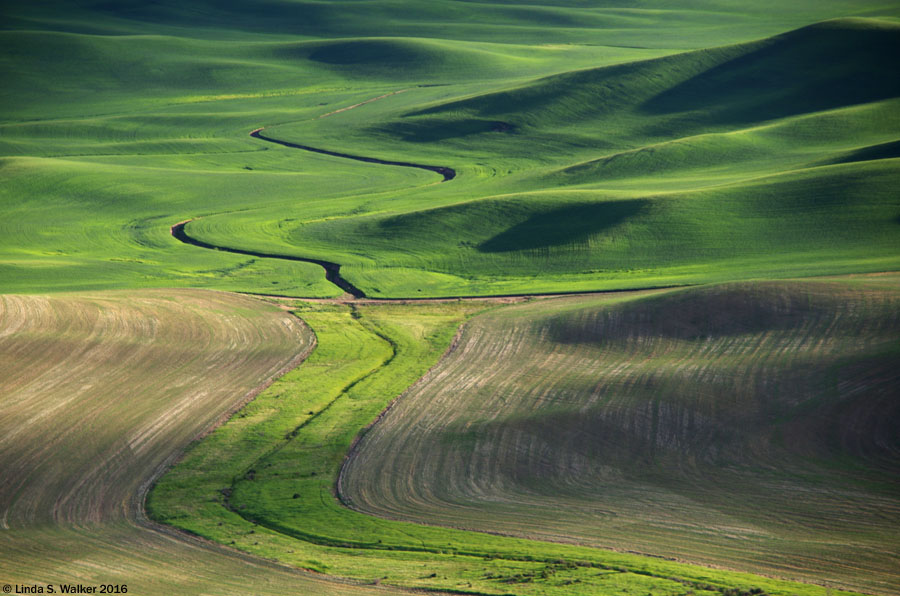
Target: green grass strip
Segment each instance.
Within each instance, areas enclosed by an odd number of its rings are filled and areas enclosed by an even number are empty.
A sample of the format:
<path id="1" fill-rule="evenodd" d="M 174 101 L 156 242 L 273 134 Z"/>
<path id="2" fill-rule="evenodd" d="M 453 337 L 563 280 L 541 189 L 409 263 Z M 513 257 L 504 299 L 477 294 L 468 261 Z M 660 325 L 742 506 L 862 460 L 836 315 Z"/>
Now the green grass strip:
<path id="1" fill-rule="evenodd" d="M 450 344 L 459 325 L 479 307 L 462 303 L 361 306 L 311 305 L 298 312 L 317 334 L 318 347 L 304 364 L 282 378 L 228 422 L 189 451 L 184 460 L 162 479 L 151 494 L 147 508 L 154 519 L 251 553 L 315 571 L 370 582 L 473 594 L 760 594 L 825 594 L 824 588 L 687 565 L 664 560 L 583 547 L 542 542 L 374 518 L 343 507 L 333 491 L 342 461 L 357 436 L 396 397 L 431 368 Z M 397 480 L 398 487 L 415 479 Z"/>

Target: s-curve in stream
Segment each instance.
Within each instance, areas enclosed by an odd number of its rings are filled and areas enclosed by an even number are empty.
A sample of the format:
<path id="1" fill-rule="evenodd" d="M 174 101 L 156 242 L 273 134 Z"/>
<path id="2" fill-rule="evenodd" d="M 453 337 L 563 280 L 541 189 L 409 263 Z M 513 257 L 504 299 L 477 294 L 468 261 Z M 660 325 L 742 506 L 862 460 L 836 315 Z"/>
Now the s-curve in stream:
<path id="1" fill-rule="evenodd" d="M 173 237 L 184 243 L 199 247 L 263 258 L 273 258 L 312 263 L 322 266 L 325 270 L 327 279 L 355 298 L 366 298 L 365 293 L 340 275 L 340 264 L 318 259 L 299 257 L 290 255 L 266 253 L 214 245 L 191 237 L 187 233 L 185 229 L 186 224 L 194 220 L 187 220 L 173 225 L 170 230 Z M 321 149 L 277 139 L 261 134 L 265 128 L 261 127 L 249 132 L 250 136 L 258 139 L 287 147 L 331 156 L 384 165 L 408 167 L 428 170 L 440 174 L 443 178 L 443 182 L 451 180 L 457 175 L 454 169 L 448 167 L 419 164 L 408 162 L 401 162 L 348 154 Z"/>
<path id="2" fill-rule="evenodd" d="M 322 149 L 277 139 L 263 134 L 264 127 L 260 127 L 250 132 L 250 136 L 258 139 L 288 147 L 331 156 L 384 165 L 407 167 L 422 169 L 432 171 L 439 174 L 443 177 L 443 182 L 452 180 L 456 175 L 456 171 L 449 167 L 420 164 L 387 160 L 383 160 L 378 158 L 354 155 Z"/>
<path id="3" fill-rule="evenodd" d="M 316 264 L 324 268 L 327 280 L 336 285 L 355 298 L 366 298 L 365 293 L 340 275 L 340 265 L 333 262 L 318 259 L 299 257 L 291 255 L 257 252 L 259 251 L 246 250 L 214 245 L 191 237 L 187 234 L 185 227 L 192 219 L 174 224 L 171 228 L 171 235 L 181 242 L 198 247 L 263 258 L 271 258 L 305 262 Z"/>
<path id="4" fill-rule="evenodd" d="M 368 298 L 364 292 L 340 275 L 340 264 L 324 260 L 274 253 L 267 253 L 214 245 L 189 236 L 185 226 L 195 219 L 175 223 L 170 229 L 171 235 L 183 243 L 203 248 L 256 257 L 280 259 L 311 263 L 324 267 L 327 280 L 336 285 L 357 300 Z M 546 298 L 581 295 L 610 294 L 625 294 L 633 292 L 650 292 L 669 289 L 680 286 L 658 286 L 638 290 L 620 289 L 572 292 L 512 294 L 500 294 L 476 296 L 453 296 L 421 298 L 369 299 L 364 303 L 399 302 L 438 302 L 463 300 L 501 302 L 513 302 L 530 298 Z M 333 299 L 329 298 L 302 298 L 314 302 L 347 302 L 344 298 Z M 275 298 L 291 298 L 286 296 L 271 296 Z"/>

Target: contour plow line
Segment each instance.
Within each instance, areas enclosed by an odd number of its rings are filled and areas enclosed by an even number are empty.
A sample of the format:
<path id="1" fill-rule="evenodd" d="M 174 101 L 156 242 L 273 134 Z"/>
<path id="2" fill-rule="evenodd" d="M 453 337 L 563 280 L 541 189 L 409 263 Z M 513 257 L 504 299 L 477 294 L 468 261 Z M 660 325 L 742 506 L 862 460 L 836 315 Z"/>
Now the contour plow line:
<path id="1" fill-rule="evenodd" d="M 604 593 L 607 576 L 660 593 L 700 592 L 708 596 L 748 596 L 754 594 L 823 596 L 825 589 L 723 570 L 713 573 L 704 568 L 571 544 L 533 541 L 488 531 L 475 532 L 373 517 L 355 510 L 342 486 L 343 466 L 357 451 L 357 443 L 411 388 L 440 378 L 441 363 L 458 352 L 460 320 L 480 309 L 463 303 L 453 306 L 457 314 L 434 309 L 393 311 L 390 306 L 345 305 L 341 308 L 306 306 L 299 312 L 318 336 L 318 349 L 287 383 L 257 399 L 254 410 L 221 426 L 217 441 L 201 443 L 162 488 L 156 511 L 163 515 L 158 519 L 190 531 L 204 530 L 213 539 L 231 542 L 251 553 L 279 552 L 297 564 L 340 577 L 364 577 L 375 568 L 393 585 L 465 594 L 529 593 L 517 590 L 525 576 L 553 575 L 553 583 L 562 586 L 578 581 L 585 591 L 562 588 L 557 593 Z M 187 506 L 196 512 L 184 516 L 178 508 L 180 503 L 213 503 L 217 505 Z M 212 477 L 204 462 L 216 461 L 219 468 Z M 423 333 L 430 341 L 408 341 Z M 258 440 L 261 435 L 272 438 L 264 444 Z M 454 580 L 450 565 L 461 574 Z M 425 321 L 440 314 L 439 323 Z"/>

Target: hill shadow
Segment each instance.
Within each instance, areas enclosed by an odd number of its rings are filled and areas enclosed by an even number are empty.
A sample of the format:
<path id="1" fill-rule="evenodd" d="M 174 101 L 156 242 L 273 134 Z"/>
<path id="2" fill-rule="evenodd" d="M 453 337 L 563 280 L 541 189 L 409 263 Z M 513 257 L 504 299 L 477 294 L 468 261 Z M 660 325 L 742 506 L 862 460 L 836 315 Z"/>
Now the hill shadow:
<path id="1" fill-rule="evenodd" d="M 645 199 L 603 202 L 566 206 L 535 214 L 478 245 L 478 251 L 484 253 L 498 253 L 539 249 L 576 243 L 585 240 L 591 236 L 609 229 L 630 218 L 637 216 L 650 205 L 650 201 Z"/>
<path id="2" fill-rule="evenodd" d="M 360 65 L 380 67 L 400 67 L 427 61 L 435 58 L 414 43 L 399 40 L 367 39 L 361 39 L 342 42 L 333 42 L 324 44 L 309 54 L 309 59 L 318 62 L 332 65 L 345 66 L 355 66 Z"/>
<path id="3" fill-rule="evenodd" d="M 813 25 L 759 43 L 746 54 L 718 65 L 651 98 L 641 106 L 645 112 L 659 115 L 704 110 L 708 121 L 727 123 L 767 120 L 892 98 L 900 95 L 900 77 L 896 76 L 895 56 L 900 55 L 900 27 L 842 19 Z"/>
<path id="4" fill-rule="evenodd" d="M 848 152 L 825 163 L 832 164 L 839 164 L 886 159 L 891 159 L 900 157 L 900 140 L 865 147 Z"/>
<path id="5" fill-rule="evenodd" d="M 405 142 L 422 143 L 430 143 L 488 133 L 501 133 L 514 134 L 518 131 L 516 126 L 504 121 L 473 118 L 461 118 L 457 119 L 441 118 L 432 118 L 425 120 L 399 122 L 384 126 L 376 130 L 392 135 Z"/>

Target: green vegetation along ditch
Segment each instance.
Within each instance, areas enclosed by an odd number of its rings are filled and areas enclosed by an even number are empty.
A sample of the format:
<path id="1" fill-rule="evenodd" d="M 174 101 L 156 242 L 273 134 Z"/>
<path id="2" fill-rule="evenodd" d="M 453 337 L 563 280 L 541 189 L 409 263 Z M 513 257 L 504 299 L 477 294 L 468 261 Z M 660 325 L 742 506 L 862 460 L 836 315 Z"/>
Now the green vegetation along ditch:
<path id="1" fill-rule="evenodd" d="M 428 379 L 406 394 L 361 441 L 341 476 L 341 494 L 359 511 L 385 517 L 641 552 L 873 592 L 892 592 L 900 580 L 895 563 L 900 525 L 899 495 L 900 416 L 895 388 L 900 384 L 900 294 L 896 275 L 845 279 L 737 283 L 668 291 L 636 298 L 628 295 L 543 300 L 496 310 L 469 321 L 454 351 Z"/>
<path id="2" fill-rule="evenodd" d="M 247 401 L 248 393 L 286 367 L 290 368 L 314 345 L 312 332 L 289 314 L 247 296 L 198 290 L 156 290 L 44 296 L 0 295 L 0 504 L 0 579 L 18 593 L 50 593 L 49 584 L 60 594 L 60 586 L 124 585 L 129 594 L 242 596 L 248 594 L 276 596 L 293 593 L 342 596 L 385 592 L 339 584 L 182 536 L 147 520 L 142 501 L 150 484 L 198 434 Z"/>
<path id="3" fill-rule="evenodd" d="M 164 477 L 149 496 L 148 510 L 155 519 L 245 551 L 323 573 L 383 584 L 485 594 L 622 594 L 638 592 L 659 594 L 720 593 L 824 594 L 824 588 L 680 564 L 664 560 L 588 548 L 504 537 L 374 518 L 343 507 L 335 493 L 336 478 L 351 444 L 391 401 L 427 371 L 450 344 L 459 323 L 483 306 L 455 302 L 440 304 L 351 306 L 343 305 L 306 305 L 295 310 L 317 334 L 317 348 L 305 363 L 282 378 L 228 422 L 190 450 L 182 462 Z M 409 475 L 392 479 L 398 491 L 421 478 Z"/>
<path id="4" fill-rule="evenodd" d="M 0 5 L 0 293 L 31 294 L 157 289 L 177 297 L 185 287 L 309 298 L 341 295 L 318 264 L 326 264 L 368 297 L 403 298 L 593 291 L 886 271 L 900 269 L 900 160 L 900 90 L 894 57 L 900 50 L 900 6 L 895 0 L 622 1 L 302 0 L 90 1 L 47 0 Z M 320 353 L 215 434 L 160 486 L 150 507 L 174 524 L 250 552 L 359 581 L 488 593 L 669 593 L 743 591 L 804 594 L 822 590 L 621 554 L 378 520 L 339 507 L 332 494 L 335 475 L 356 434 L 439 356 L 470 306 L 309 307 L 301 313 L 321 333 Z M 848 556 L 849 576 L 897 551 L 881 530 L 817 528 L 809 536 L 863 550 Z M 53 522 L 44 535 L 2 535 L 11 551 L 34 554 L 21 569 L 63 560 L 71 549 L 55 547 Z M 112 547 L 88 530 L 81 534 L 98 545 L 83 565 L 119 574 L 143 555 Z M 523 418 L 510 426 L 546 434 L 546 422 L 572 423 L 565 410 L 538 421 Z M 739 527 L 760 515 L 755 499 L 735 499 Z M 160 559 L 181 564 L 177 584 L 204 591 L 179 558 L 163 552 Z M 845 495 L 848 508 L 868 500 L 877 481 Z M 444 183 L 445 173 L 390 164 L 440 164 L 457 174 Z M 172 225 L 187 221 L 193 247 L 171 236 Z M 895 582 L 883 575 L 867 586 L 893 594 Z M 637 551 L 624 530 L 608 544 Z M 64 352 L 69 340 L 61 332 L 46 341 Z M 262 127 L 278 144 L 247 136 Z M 491 496 L 478 504 L 485 511 L 501 507 Z M 459 428 L 460 445 L 477 439 Z M 395 490 L 413 492 L 404 476 Z M 203 550 L 210 564 L 222 550 Z M 371 155 L 378 164 L 345 158 Z"/>

